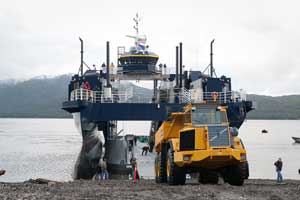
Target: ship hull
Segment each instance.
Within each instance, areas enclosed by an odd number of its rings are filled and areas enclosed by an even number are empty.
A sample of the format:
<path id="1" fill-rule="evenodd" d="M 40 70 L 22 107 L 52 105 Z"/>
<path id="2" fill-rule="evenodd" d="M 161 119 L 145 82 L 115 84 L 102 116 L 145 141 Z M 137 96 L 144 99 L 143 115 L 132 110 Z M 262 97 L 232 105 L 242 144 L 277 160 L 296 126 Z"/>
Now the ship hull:
<path id="1" fill-rule="evenodd" d="M 95 174 L 100 173 L 100 169 L 99 166 L 100 160 L 106 159 L 107 163 L 107 167 L 111 177 L 118 177 L 116 178 L 127 177 L 131 172 L 130 158 L 133 156 L 133 138 L 125 137 L 110 137 L 115 134 L 111 131 L 116 130 L 114 129 L 108 128 L 112 125 L 108 122 L 102 122 L 96 123 L 91 121 L 87 119 L 85 113 L 75 112 L 77 113 L 73 113 L 74 122 L 78 131 L 82 136 L 82 146 L 75 165 L 73 176 L 74 179 L 92 179 Z"/>

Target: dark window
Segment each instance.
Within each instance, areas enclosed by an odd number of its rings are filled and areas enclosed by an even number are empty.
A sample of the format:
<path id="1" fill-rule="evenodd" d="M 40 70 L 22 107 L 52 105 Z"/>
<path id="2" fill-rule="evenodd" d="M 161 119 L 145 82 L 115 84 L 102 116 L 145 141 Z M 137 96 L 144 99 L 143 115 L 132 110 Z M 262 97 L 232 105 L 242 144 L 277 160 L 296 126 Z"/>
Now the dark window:
<path id="1" fill-rule="evenodd" d="M 195 130 L 188 130 L 190 131 L 186 131 L 180 132 L 180 151 L 189 150 L 194 150 L 195 148 Z"/>

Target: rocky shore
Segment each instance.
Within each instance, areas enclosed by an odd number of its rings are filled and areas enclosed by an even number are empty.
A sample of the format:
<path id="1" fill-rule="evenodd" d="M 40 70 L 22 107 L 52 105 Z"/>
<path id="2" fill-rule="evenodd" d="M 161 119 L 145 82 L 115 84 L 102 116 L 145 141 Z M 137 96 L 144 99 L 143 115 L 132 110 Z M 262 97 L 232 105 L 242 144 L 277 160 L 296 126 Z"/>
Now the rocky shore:
<path id="1" fill-rule="evenodd" d="M 20 183 L 6 183 L 0 182 L 0 199 L 8 200 L 21 199 L 128 199 L 133 200 L 152 199 L 150 200 L 161 199 L 182 199 L 187 200 L 198 199 L 229 200 L 244 200 L 248 199 L 267 200 L 278 200 L 282 199 L 287 200 L 292 200 L 299 199 L 300 195 L 300 180 L 285 180 L 283 184 L 278 184 L 273 180 L 268 180 L 252 179 L 245 182 L 244 186 L 240 187 L 232 186 L 225 183 L 220 183 L 216 185 L 205 185 L 197 183 L 195 180 L 189 180 L 185 186 L 170 186 L 166 184 L 159 185 L 152 180 L 140 180 L 134 185 L 132 181 L 126 180 L 107 180 L 99 182 L 97 181 L 83 181 L 83 180 L 68 182 L 57 182 L 40 179 L 35 180 L 31 180 Z"/>

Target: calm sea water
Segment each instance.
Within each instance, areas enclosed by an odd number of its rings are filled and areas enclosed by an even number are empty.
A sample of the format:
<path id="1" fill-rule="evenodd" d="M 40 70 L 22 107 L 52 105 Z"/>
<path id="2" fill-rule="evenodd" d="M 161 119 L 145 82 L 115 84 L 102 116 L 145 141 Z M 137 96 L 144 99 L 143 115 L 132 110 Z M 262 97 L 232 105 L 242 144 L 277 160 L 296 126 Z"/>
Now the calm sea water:
<path id="1" fill-rule="evenodd" d="M 81 147 L 81 137 L 75 128 L 74 123 L 72 119 L 0 119 L 0 168 L 8 170 L 6 174 L 0 177 L 0 181 L 10 182 L 23 181 L 32 178 L 45 178 L 54 180 L 65 181 L 72 180 L 72 175 L 74 164 Z M 294 144 L 290 136 L 296 136 L 300 137 L 300 120 L 247 120 L 240 129 L 240 135 L 247 149 L 250 168 L 250 178 L 263 178 L 274 179 L 275 175 L 274 163 L 278 157 L 282 158 L 284 163 L 283 172 L 284 178 L 295 179 L 300 179 L 298 172 L 300 165 L 300 145 Z M 149 130 L 150 122 L 121 122 L 118 129 L 124 129 L 126 133 L 131 134 L 146 135 Z M 153 162 L 154 154 L 146 156 L 138 156 L 139 161 L 140 175 L 148 177 L 153 175 Z M 262 129 L 267 129 L 269 133 L 265 134 L 260 133 Z"/>

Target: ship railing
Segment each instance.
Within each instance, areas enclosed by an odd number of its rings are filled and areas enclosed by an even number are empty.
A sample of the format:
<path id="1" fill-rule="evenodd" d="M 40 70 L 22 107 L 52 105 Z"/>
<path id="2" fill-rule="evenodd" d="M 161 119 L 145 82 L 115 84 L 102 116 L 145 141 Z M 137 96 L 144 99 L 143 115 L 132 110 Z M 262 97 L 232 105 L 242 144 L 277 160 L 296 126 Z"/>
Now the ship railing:
<path id="1" fill-rule="evenodd" d="M 152 95 L 146 95 L 143 93 L 133 92 L 133 88 L 127 88 L 127 89 L 120 91 L 121 90 L 108 92 L 87 90 L 85 89 L 76 89 L 71 92 L 70 100 L 73 101 L 79 100 L 84 101 L 95 103 L 149 103 L 160 102 L 173 103 L 171 102 L 186 103 L 214 102 L 223 103 L 244 101 L 246 100 L 246 93 L 243 91 L 238 91 L 216 92 L 201 92 L 193 90 L 181 89 L 176 93 L 171 94 L 165 93 L 160 93 L 159 98 L 155 101 Z"/>
<path id="2" fill-rule="evenodd" d="M 179 102 L 182 103 L 190 103 L 191 101 L 191 95 L 190 91 L 184 88 L 180 88 L 182 89 L 179 91 Z"/>
<path id="3" fill-rule="evenodd" d="M 201 94 L 200 92 L 200 95 L 195 93 L 194 91 L 190 91 L 191 93 L 191 102 L 202 102 L 206 101 L 207 102 L 215 102 L 222 103 L 235 102 L 246 101 L 246 93 L 243 91 L 236 91 L 218 92 L 204 92 Z"/>
<path id="4" fill-rule="evenodd" d="M 94 93 L 94 97 L 92 102 L 95 103 L 124 103 L 128 102 L 132 95 L 125 93 L 119 93 L 117 94 L 113 93 L 109 95 L 106 94 L 102 92 L 97 91 L 95 92 Z"/>
<path id="5" fill-rule="evenodd" d="M 110 92 L 95 91 L 83 89 L 76 89 L 71 92 L 70 101 L 76 101 L 78 100 L 85 101 L 93 103 L 151 103 L 152 101 L 152 97 L 146 96 L 143 94 L 133 93 L 133 92 L 132 88 L 129 88 L 123 91 L 115 91 L 108 93 Z"/>
<path id="6" fill-rule="evenodd" d="M 88 90 L 84 89 L 80 88 L 82 89 L 76 89 L 71 92 L 70 99 L 72 101 L 80 100 L 85 101 L 91 100 L 93 97 L 93 91 Z"/>

